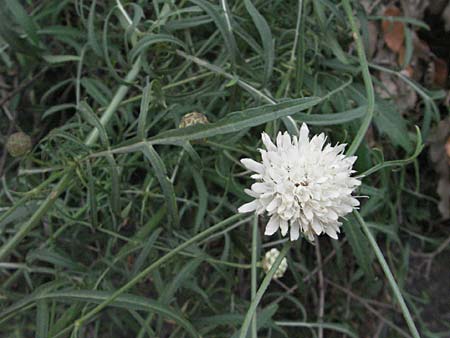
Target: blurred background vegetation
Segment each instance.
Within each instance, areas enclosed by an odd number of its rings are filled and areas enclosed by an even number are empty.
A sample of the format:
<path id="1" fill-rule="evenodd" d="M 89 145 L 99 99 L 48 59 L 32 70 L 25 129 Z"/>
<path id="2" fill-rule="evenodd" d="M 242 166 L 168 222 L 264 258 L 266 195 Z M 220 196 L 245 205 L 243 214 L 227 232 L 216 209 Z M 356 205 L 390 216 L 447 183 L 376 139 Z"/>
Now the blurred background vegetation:
<path id="1" fill-rule="evenodd" d="M 351 1 L 351 12 L 338 0 L 189 0 L 116 0 L 3 0 L 0 7 L 0 337 L 237 337 L 251 300 L 252 250 L 259 260 L 268 249 L 279 246 L 286 239 L 252 235 L 252 216 L 235 216 L 238 207 L 248 199 L 243 191 L 250 181 L 239 161 L 243 156 L 257 158 L 261 131 L 274 135 L 279 130 L 295 131 L 296 123 L 308 122 L 313 132 L 326 132 L 331 142 L 352 143 L 363 121 L 371 122 L 358 149 L 357 173 L 378 169 L 363 179 L 361 214 L 376 237 L 423 337 L 450 337 L 449 244 L 450 156 L 447 73 L 450 51 L 447 1 L 411 3 L 407 1 Z M 320 254 L 305 240 L 296 241 L 288 253 L 288 271 L 282 279 L 270 283 L 256 312 L 259 337 L 316 337 L 321 326 L 327 337 L 411 337 L 399 307 L 357 221 L 348 216 L 340 240 L 319 239 Z M 211 122 L 206 128 L 178 129 L 183 115 L 197 111 Z M 188 246 L 178 247 L 218 223 L 223 227 Z M 358 57 L 355 29 L 360 31 L 367 62 Z M 371 93 L 363 76 L 364 69 L 369 69 L 375 91 Z M 323 319 L 318 314 L 321 292 L 325 298 Z M 256 277 L 259 283 L 265 275 L 259 265 Z M 372 98 L 374 102 L 372 121 L 367 116 Z M 111 303 L 103 310 L 95 306 L 104 301 Z M 415 125 L 419 126 L 424 150 L 416 133 Z M 318 274 L 324 276 L 323 288 L 319 287 Z M 259 221 L 261 231 L 267 221 L 263 216 Z M 284 108 L 283 119 L 275 114 Z M 308 101 L 311 95 L 321 100 Z"/>

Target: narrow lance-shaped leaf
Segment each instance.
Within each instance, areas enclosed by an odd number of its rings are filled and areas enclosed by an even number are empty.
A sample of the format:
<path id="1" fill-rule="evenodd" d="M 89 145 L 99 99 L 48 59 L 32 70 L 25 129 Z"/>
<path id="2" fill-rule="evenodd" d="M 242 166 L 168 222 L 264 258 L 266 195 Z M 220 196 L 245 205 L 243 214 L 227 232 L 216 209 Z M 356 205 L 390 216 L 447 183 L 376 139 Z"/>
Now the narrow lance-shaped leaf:
<path id="1" fill-rule="evenodd" d="M 99 134 L 101 140 L 104 145 L 104 146 L 109 147 L 109 142 L 107 134 L 105 129 L 96 115 L 92 109 L 86 102 L 82 101 L 79 105 L 79 110 L 83 118 L 89 123 L 96 128 Z"/>
<path id="2" fill-rule="evenodd" d="M 351 247 L 359 266 L 362 268 L 366 276 L 371 280 L 373 280 L 374 276 L 372 264 L 373 258 L 369 249 L 369 244 L 366 238 L 361 230 L 359 225 L 355 219 L 353 215 L 349 215 L 347 220 L 343 223 L 343 229 Z"/>
<path id="3" fill-rule="evenodd" d="M 160 184 L 162 192 L 165 197 L 170 219 L 174 226 L 179 226 L 179 219 L 178 210 L 176 202 L 174 189 L 172 183 L 167 176 L 167 171 L 163 161 L 150 143 L 144 143 L 141 149 L 144 155 L 149 161 L 154 170 L 156 177 Z"/>
<path id="4" fill-rule="evenodd" d="M 219 12 L 219 8 L 213 5 L 207 1 L 201 0 L 189 0 L 204 10 L 214 21 L 216 25 L 224 39 L 224 41 L 231 59 L 232 64 L 236 64 L 238 57 L 238 51 L 236 42 L 233 34 L 229 29 L 226 21 L 223 15 Z"/>
<path id="5" fill-rule="evenodd" d="M 263 84 L 265 85 L 269 80 L 272 74 L 274 59 L 274 43 L 270 28 L 266 20 L 258 11 L 251 1 L 252 0 L 244 0 L 245 7 L 251 16 L 254 23 L 260 35 L 263 47 L 263 53 L 262 57 L 264 61 L 264 79 Z"/>
<path id="6" fill-rule="evenodd" d="M 150 103 L 152 90 L 151 89 L 151 83 L 147 83 L 143 90 L 142 98 L 140 108 L 140 112 L 138 122 L 138 129 L 137 134 L 139 139 L 144 139 L 145 137 L 145 130 L 148 112 Z"/>
<path id="7" fill-rule="evenodd" d="M 49 312 L 48 305 L 46 300 L 41 300 L 37 302 L 36 328 L 36 338 L 44 338 L 48 337 L 49 323 Z"/>
<path id="8" fill-rule="evenodd" d="M 182 141 L 188 141 L 239 131 L 243 129 L 263 124 L 267 122 L 275 120 L 279 118 L 291 115 L 307 109 L 319 103 L 322 99 L 315 97 L 295 99 L 275 104 L 271 104 L 245 110 L 229 114 L 229 116 L 214 123 L 204 125 L 200 124 L 181 129 L 170 130 L 159 134 L 147 141 L 152 144 L 171 144 Z"/>

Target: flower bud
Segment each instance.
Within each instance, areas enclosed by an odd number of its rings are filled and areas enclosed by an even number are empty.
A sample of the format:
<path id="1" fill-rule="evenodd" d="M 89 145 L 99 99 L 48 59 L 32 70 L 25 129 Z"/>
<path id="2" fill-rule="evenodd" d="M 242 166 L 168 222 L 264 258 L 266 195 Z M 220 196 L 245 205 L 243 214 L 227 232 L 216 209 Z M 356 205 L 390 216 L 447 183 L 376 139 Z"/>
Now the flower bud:
<path id="1" fill-rule="evenodd" d="M 200 124 L 208 124 L 209 122 L 207 118 L 203 113 L 196 112 L 192 112 L 184 115 L 181 120 L 179 126 L 179 128 L 185 128 L 193 125 Z"/>
<path id="2" fill-rule="evenodd" d="M 29 152 L 31 150 L 32 146 L 31 137 L 26 134 L 22 132 L 17 132 L 9 136 L 6 144 L 6 148 L 8 152 L 11 156 L 16 157 L 22 156 Z"/>
<path id="3" fill-rule="evenodd" d="M 266 253 L 262 261 L 262 265 L 265 272 L 267 273 L 271 268 L 278 256 L 279 256 L 280 252 L 278 249 L 274 248 L 273 247 L 270 251 L 266 252 Z M 275 273 L 273 278 L 276 279 L 283 277 L 283 276 L 286 271 L 288 266 L 286 258 L 283 258 Z"/>

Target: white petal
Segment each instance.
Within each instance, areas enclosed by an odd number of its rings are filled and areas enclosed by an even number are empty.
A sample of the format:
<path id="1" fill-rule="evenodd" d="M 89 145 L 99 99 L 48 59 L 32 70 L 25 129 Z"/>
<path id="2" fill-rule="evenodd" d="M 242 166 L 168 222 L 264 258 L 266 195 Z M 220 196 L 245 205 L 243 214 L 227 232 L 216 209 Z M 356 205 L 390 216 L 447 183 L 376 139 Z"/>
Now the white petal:
<path id="1" fill-rule="evenodd" d="M 310 221 L 312 220 L 314 215 L 310 207 L 308 206 L 304 206 L 303 208 L 303 212 L 307 219 Z"/>
<path id="2" fill-rule="evenodd" d="M 291 140 L 291 138 L 288 132 L 285 132 L 282 137 L 282 144 L 284 148 L 286 148 L 292 145 Z"/>
<path id="3" fill-rule="evenodd" d="M 264 131 L 261 136 L 262 138 L 263 143 L 268 151 L 276 151 L 277 149 L 273 142 L 271 140 L 269 136 Z"/>
<path id="4" fill-rule="evenodd" d="M 337 236 L 336 230 L 331 227 L 326 227 L 325 230 L 326 234 L 332 238 L 337 240 L 338 238 L 338 234 Z"/>
<path id="5" fill-rule="evenodd" d="M 263 174 L 264 172 L 264 165 L 251 159 L 247 158 L 244 158 L 239 161 L 246 167 L 246 168 L 259 174 Z"/>
<path id="6" fill-rule="evenodd" d="M 299 144 L 305 143 L 308 142 L 309 129 L 305 123 L 303 123 L 300 130 L 299 139 Z"/>
<path id="7" fill-rule="evenodd" d="M 278 215 L 273 215 L 266 226 L 265 232 L 264 234 L 268 236 L 270 236 L 274 234 L 278 229 L 280 225 L 280 219 Z"/>
<path id="8" fill-rule="evenodd" d="M 283 237 L 286 235 L 289 227 L 288 224 L 288 222 L 284 220 L 281 220 L 280 225 L 281 233 Z"/>
<path id="9" fill-rule="evenodd" d="M 296 222 L 292 223 L 291 222 L 290 233 L 290 240 L 293 241 L 298 239 L 299 237 L 299 224 Z"/>
<path id="10" fill-rule="evenodd" d="M 268 192 L 269 192 L 269 190 L 267 184 L 263 183 L 255 183 L 253 185 L 252 183 L 251 189 L 256 193 L 258 193 L 262 194 Z"/>
<path id="11" fill-rule="evenodd" d="M 320 235 L 322 233 L 323 229 L 322 224 L 321 226 L 320 222 L 316 219 L 315 218 L 311 224 L 312 227 L 314 231 L 317 235 Z"/>
<path id="12" fill-rule="evenodd" d="M 257 209 L 259 205 L 259 201 L 258 200 L 254 200 L 254 201 L 247 203 L 238 208 L 238 212 L 240 213 L 244 213 L 251 212 Z"/>
<path id="13" fill-rule="evenodd" d="M 270 213 L 271 213 L 280 205 L 281 201 L 281 199 L 280 198 L 276 198 L 272 200 L 266 208 L 266 210 Z"/>
<path id="14" fill-rule="evenodd" d="M 260 196 L 260 194 L 258 194 L 253 191 L 249 189 L 244 189 L 244 192 L 248 195 L 255 198 L 259 198 Z"/>

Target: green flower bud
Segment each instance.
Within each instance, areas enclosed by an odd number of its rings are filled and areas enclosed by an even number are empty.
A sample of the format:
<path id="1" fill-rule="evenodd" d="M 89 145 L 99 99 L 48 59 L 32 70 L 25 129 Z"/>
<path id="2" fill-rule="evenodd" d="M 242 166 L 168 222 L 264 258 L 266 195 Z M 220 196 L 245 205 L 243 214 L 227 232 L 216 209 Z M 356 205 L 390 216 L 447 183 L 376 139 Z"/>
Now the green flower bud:
<path id="1" fill-rule="evenodd" d="M 30 136 L 22 132 L 17 132 L 9 136 L 6 144 L 6 148 L 9 154 L 14 157 L 19 157 L 24 155 L 28 153 L 32 148 L 32 144 Z"/>

